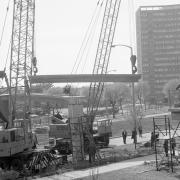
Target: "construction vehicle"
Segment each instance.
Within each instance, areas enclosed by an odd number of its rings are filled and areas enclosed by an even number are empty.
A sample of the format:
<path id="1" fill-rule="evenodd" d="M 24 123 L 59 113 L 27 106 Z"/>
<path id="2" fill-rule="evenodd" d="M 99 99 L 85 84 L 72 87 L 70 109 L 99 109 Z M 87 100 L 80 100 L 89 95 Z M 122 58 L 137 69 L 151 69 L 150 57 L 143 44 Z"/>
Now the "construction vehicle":
<path id="1" fill-rule="evenodd" d="M 62 120 L 57 120 L 55 121 L 59 123 L 51 124 L 50 123 L 49 130 L 49 136 L 51 139 L 54 138 L 54 145 L 53 149 L 54 149 L 58 150 L 60 154 L 71 154 L 72 152 L 72 144 L 71 139 L 70 126 L 68 122 L 67 123 L 65 122 L 61 119 Z M 93 139 L 97 147 L 100 148 L 108 147 L 109 143 L 109 139 L 112 135 L 111 124 L 112 126 L 112 120 L 107 118 L 103 119 L 100 119 L 93 123 Z M 88 137 L 84 138 L 84 144 L 86 144 L 88 140 L 87 138 Z M 53 116 L 52 119 L 55 119 Z M 58 122 L 61 121 L 61 123 Z"/>
<path id="2" fill-rule="evenodd" d="M 2 93 L 0 97 L 0 119 L 2 120 L 0 132 L 0 167 L 3 169 L 8 169 L 12 168 L 16 170 L 22 170 L 26 166 L 31 172 L 41 168 L 45 168 L 58 161 L 49 151 L 44 149 L 40 150 L 35 149 L 36 145 L 36 140 L 35 136 L 32 132 L 31 127 L 31 121 L 30 117 L 31 109 L 31 96 L 30 91 L 31 85 L 29 82 L 28 76 L 32 76 L 33 71 L 35 75 L 37 71 L 36 63 L 36 59 L 34 56 L 34 22 L 35 0 L 20 0 L 14 1 L 13 10 L 13 23 L 11 45 L 10 68 L 9 82 L 5 70 L 0 71 L 0 78 L 6 82 L 6 87 Z M 23 97 L 21 102 L 17 100 L 19 95 Z"/>

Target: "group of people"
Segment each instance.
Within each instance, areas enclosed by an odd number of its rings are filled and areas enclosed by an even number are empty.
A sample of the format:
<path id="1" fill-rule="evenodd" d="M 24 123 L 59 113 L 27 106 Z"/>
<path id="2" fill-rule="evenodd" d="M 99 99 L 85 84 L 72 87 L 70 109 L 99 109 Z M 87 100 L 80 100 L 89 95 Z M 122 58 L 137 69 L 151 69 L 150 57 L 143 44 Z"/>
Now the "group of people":
<path id="1" fill-rule="evenodd" d="M 170 140 L 172 141 L 169 141 L 170 145 L 171 145 L 172 155 L 175 156 L 175 151 L 176 143 L 175 138 L 171 138 Z M 168 143 L 168 139 L 165 139 L 164 142 L 163 147 L 164 145 L 164 149 L 166 156 L 167 158 L 168 156 L 168 149 L 169 151 Z"/>
<path id="2" fill-rule="evenodd" d="M 173 157 L 174 155 L 175 157 L 175 152 L 176 142 L 175 138 L 170 138 L 172 139 L 165 139 L 163 145 L 164 151 L 167 158 L 168 156 L 168 152 L 171 146 L 171 148 Z M 155 145 L 156 144 L 154 143 L 159 141 L 159 133 L 156 133 L 156 135 L 153 131 L 151 134 L 151 146 L 154 150 Z"/>
<path id="3" fill-rule="evenodd" d="M 137 143 L 137 131 L 138 130 L 134 129 L 132 131 L 131 139 L 133 139 L 133 143 Z M 128 135 L 127 131 L 125 129 L 122 131 L 123 143 L 126 144 L 126 139 Z M 142 137 L 142 126 L 139 126 L 138 129 L 139 133 L 139 137 Z"/>

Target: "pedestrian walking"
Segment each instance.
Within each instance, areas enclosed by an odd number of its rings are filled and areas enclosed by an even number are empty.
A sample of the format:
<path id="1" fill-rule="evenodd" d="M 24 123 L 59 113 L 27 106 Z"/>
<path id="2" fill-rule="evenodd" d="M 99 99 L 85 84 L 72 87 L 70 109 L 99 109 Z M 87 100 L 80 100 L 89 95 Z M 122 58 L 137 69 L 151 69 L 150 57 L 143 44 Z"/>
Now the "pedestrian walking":
<path id="1" fill-rule="evenodd" d="M 122 131 L 122 135 L 124 144 L 126 144 L 127 132 L 125 129 Z"/>
<path id="2" fill-rule="evenodd" d="M 168 157 L 168 139 L 165 139 L 164 142 L 164 144 L 163 144 L 166 157 Z"/>
<path id="3" fill-rule="evenodd" d="M 138 129 L 139 133 L 139 137 L 142 137 L 142 126 L 139 126 Z"/>

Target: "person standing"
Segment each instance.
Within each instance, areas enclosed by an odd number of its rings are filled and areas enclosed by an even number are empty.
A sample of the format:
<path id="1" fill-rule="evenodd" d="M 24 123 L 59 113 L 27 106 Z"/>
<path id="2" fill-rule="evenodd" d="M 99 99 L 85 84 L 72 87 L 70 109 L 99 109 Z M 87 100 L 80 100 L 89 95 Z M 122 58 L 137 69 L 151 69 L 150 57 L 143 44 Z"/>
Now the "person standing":
<path id="1" fill-rule="evenodd" d="M 168 139 L 165 139 L 163 146 L 164 146 L 164 150 L 167 158 L 168 156 Z"/>
<path id="2" fill-rule="evenodd" d="M 96 162 L 95 161 L 96 147 L 94 143 L 93 142 L 89 142 L 88 147 L 89 160 L 89 164 L 90 163 Z"/>
<path id="3" fill-rule="evenodd" d="M 139 133 L 139 137 L 142 137 L 142 126 L 139 126 L 138 129 Z"/>
<path id="4" fill-rule="evenodd" d="M 127 132 L 125 129 L 122 131 L 122 135 L 124 144 L 126 144 Z"/>
<path id="5" fill-rule="evenodd" d="M 151 132 L 151 148 L 154 149 L 155 137 L 154 132 Z"/>
<path id="6" fill-rule="evenodd" d="M 130 138 L 134 140 L 133 144 L 134 143 L 135 145 L 137 142 L 137 132 L 135 128 L 132 132 L 132 137 Z"/>
<path id="7" fill-rule="evenodd" d="M 173 155 L 174 157 L 175 155 L 175 151 L 176 143 L 175 138 L 172 138 L 171 140 L 171 144 Z"/>

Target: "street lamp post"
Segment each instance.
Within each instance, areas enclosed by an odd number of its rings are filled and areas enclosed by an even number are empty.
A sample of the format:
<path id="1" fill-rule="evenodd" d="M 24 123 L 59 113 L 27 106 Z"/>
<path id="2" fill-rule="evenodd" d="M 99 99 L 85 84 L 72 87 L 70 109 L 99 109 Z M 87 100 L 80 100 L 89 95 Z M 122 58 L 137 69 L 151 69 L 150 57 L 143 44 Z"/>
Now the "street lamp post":
<path id="1" fill-rule="evenodd" d="M 134 127 L 134 132 L 135 130 L 134 137 L 135 148 L 136 150 L 137 138 L 137 119 L 136 115 L 135 102 L 135 93 L 134 86 L 134 82 L 132 82 L 132 102 L 133 106 L 132 109 L 133 113 Z M 112 47 L 121 46 L 126 47 L 130 49 L 131 57 L 130 59 L 131 61 L 132 74 L 135 74 L 137 70 L 136 66 L 135 65 L 136 61 L 136 57 L 137 56 L 133 55 L 133 48 L 130 46 L 122 44 L 114 44 L 116 45 L 112 45 Z"/>

